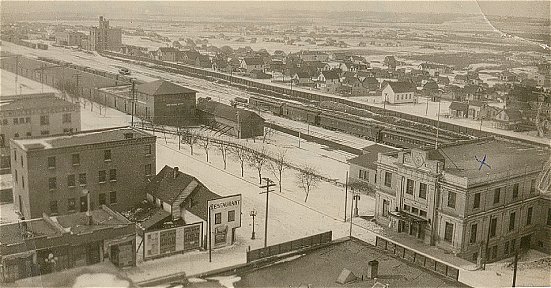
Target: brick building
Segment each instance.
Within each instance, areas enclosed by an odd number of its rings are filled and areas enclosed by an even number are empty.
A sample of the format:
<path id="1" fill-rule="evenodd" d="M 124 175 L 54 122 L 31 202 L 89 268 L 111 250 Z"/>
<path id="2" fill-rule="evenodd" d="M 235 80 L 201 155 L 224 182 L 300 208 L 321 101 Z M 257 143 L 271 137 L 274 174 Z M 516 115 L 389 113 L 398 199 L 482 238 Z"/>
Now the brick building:
<path id="1" fill-rule="evenodd" d="M 0 104 L 0 146 L 1 160 L 0 169 L 2 173 L 9 173 L 10 165 L 10 158 L 9 143 L 10 139 L 19 139 L 37 136 L 66 134 L 80 131 L 81 126 L 80 111 L 80 106 L 63 100 L 58 98 L 52 93 L 43 93 L 39 94 L 33 94 L 2 97 L 2 104 Z"/>
<path id="2" fill-rule="evenodd" d="M 462 258 L 475 262 L 481 260 L 494 261 L 510 256 L 518 248 L 534 248 L 544 251 L 544 242 L 550 239 L 541 239 L 535 234 L 544 224 L 548 211 L 543 211 L 540 194 L 536 188 L 537 178 L 543 167 L 543 162 L 549 159 L 549 151 L 541 148 L 489 138 L 458 142 L 441 146 L 437 149 L 415 149 L 379 154 L 377 171 L 376 212 L 377 222 L 390 227 L 397 232 L 407 234 L 427 244 L 434 245 L 451 252 Z"/>
<path id="3" fill-rule="evenodd" d="M 265 120 L 257 114 L 253 112 L 231 106 L 204 98 L 200 98 L 197 103 L 198 117 L 204 124 L 209 126 L 223 134 L 231 135 L 241 139 L 250 138 L 264 135 L 264 124 Z"/>
<path id="4" fill-rule="evenodd" d="M 70 268 L 94 264 L 108 259 L 118 267 L 136 266 L 135 252 L 136 246 L 135 225 L 119 214 L 102 205 L 99 209 L 91 211 L 88 218 L 85 212 L 51 217 L 44 214 L 41 218 L 0 225 L 0 282 L 12 282 L 19 279 L 58 271 Z"/>
<path id="5" fill-rule="evenodd" d="M 122 32 L 121 28 L 113 28 L 109 26 L 109 21 L 105 20 L 103 16 L 99 16 L 99 27 L 90 27 L 89 44 L 89 50 L 101 51 L 104 50 L 109 50 L 119 52 L 122 46 Z"/>
<path id="6" fill-rule="evenodd" d="M 154 175 L 156 170 L 155 137 L 139 130 L 127 127 L 98 130 L 91 130 L 70 135 L 11 140 L 11 149 L 14 203 L 15 209 L 26 219 L 41 217 L 43 213 L 50 215 L 61 215 L 87 210 L 86 190 L 90 193 L 90 204 L 92 208 L 104 204 L 118 211 L 127 210 L 145 198 L 144 190 L 149 175 Z"/>

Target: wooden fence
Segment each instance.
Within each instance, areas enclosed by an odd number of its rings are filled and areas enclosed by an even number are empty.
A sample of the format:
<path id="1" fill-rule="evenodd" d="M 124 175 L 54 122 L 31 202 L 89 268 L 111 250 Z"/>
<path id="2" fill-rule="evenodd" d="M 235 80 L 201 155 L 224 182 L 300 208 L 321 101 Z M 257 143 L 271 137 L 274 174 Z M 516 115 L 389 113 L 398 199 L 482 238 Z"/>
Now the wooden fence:
<path id="1" fill-rule="evenodd" d="M 328 243 L 332 241 L 332 231 L 327 232 L 294 240 L 258 249 L 247 251 L 247 263 L 257 260 L 270 257 L 289 252 L 295 251 L 306 248 L 311 248 L 320 245 Z"/>

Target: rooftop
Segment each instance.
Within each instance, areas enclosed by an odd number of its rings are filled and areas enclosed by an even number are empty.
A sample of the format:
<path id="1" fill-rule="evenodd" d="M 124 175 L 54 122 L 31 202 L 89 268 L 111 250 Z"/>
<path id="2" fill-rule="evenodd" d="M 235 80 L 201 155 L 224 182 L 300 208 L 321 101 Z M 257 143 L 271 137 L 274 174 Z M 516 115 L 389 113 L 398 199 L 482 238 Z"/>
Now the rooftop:
<path id="1" fill-rule="evenodd" d="M 158 174 L 153 177 L 146 188 L 146 192 L 166 203 L 172 204 L 176 198 L 181 197 L 187 198 L 195 188 L 192 183 L 194 182 L 199 186 L 203 185 L 194 177 L 177 170 L 176 177 L 174 177 L 175 169 L 166 165 L 165 165 Z M 189 187 L 191 189 L 185 189 Z"/>
<path id="2" fill-rule="evenodd" d="M 416 87 L 411 83 L 407 82 L 386 82 L 391 88 L 394 92 L 395 93 L 403 93 L 414 92 L 416 91 Z"/>
<path id="3" fill-rule="evenodd" d="M 40 217 L 39 219 L 35 219 L 23 221 L 16 223 L 12 223 L 0 225 L 0 245 L 12 245 L 16 244 L 23 243 L 25 239 L 44 236 L 47 237 L 53 237 L 62 235 L 62 231 L 61 231 Z"/>
<path id="4" fill-rule="evenodd" d="M 86 212 L 82 212 L 59 216 L 51 217 L 51 219 L 72 234 L 78 234 L 89 233 L 107 228 L 118 228 L 134 224 L 119 214 L 102 205 L 100 209 L 92 210 L 91 215 L 93 224 L 88 226 L 88 222 Z"/>
<path id="5" fill-rule="evenodd" d="M 116 127 L 106 129 L 82 131 L 71 135 L 66 135 L 42 137 L 36 137 L 24 139 L 12 139 L 11 141 L 26 151 L 37 149 L 52 149 L 86 145 L 127 140 L 132 138 L 154 138 L 155 136 L 145 132 L 129 127 Z"/>
<path id="6" fill-rule="evenodd" d="M 53 93 L 48 97 L 34 97 L 18 99 L 17 98 L 9 99 L 12 101 L 7 101 L 3 103 L 0 103 L 0 111 L 26 110 L 40 108 L 49 108 L 67 106 L 72 106 L 76 108 L 81 107 L 77 104 L 74 104 L 59 98 L 55 97 Z"/>
<path id="7" fill-rule="evenodd" d="M 500 175 L 510 173 L 515 173 L 512 171 L 519 170 L 529 172 L 535 169 L 540 169 L 545 161 L 549 160 L 550 155 L 549 150 L 542 148 L 491 138 L 473 140 L 461 141 L 454 144 L 443 146 L 436 151 L 431 151 L 443 158 L 445 162 L 444 172 L 457 176 L 472 179 L 494 175 Z M 485 158 L 484 163 L 490 166 L 481 165 L 481 161 Z"/>
<path id="8" fill-rule="evenodd" d="M 371 245 L 356 239 L 334 244 L 326 247 L 306 252 L 300 255 L 281 260 L 276 263 L 271 263 L 260 268 L 241 271 L 236 272 L 241 280 L 235 283 L 235 287 L 367 287 L 371 288 L 377 283 L 386 284 L 390 287 L 466 287 L 465 285 L 448 279 L 390 254 L 384 252 Z M 348 269 L 356 276 L 360 278 L 351 283 L 341 285 L 335 282 L 344 268 Z M 362 275 L 367 276 L 368 262 L 372 260 L 378 260 L 378 279 L 367 279 L 361 280 Z"/>
<path id="9" fill-rule="evenodd" d="M 146 83 L 137 85 L 136 88 L 137 91 L 145 94 L 154 96 L 161 95 L 183 94 L 184 93 L 196 93 L 196 91 L 191 89 L 162 80 L 158 80 Z"/>
<path id="10" fill-rule="evenodd" d="M 391 147 L 387 146 L 378 144 L 374 144 L 369 146 L 362 148 L 363 154 L 351 159 L 347 160 L 350 164 L 356 165 L 374 170 L 378 169 L 376 163 L 378 159 L 378 153 L 385 153 L 395 151 L 398 149 Z"/>
<path id="11" fill-rule="evenodd" d="M 239 116 L 240 122 L 246 122 L 252 119 L 256 122 L 262 120 L 260 121 L 264 121 L 264 119 L 254 112 L 238 108 L 233 107 L 229 105 L 211 100 L 201 99 L 202 100 L 197 102 L 197 109 L 216 116 L 236 122 L 237 122 Z"/>

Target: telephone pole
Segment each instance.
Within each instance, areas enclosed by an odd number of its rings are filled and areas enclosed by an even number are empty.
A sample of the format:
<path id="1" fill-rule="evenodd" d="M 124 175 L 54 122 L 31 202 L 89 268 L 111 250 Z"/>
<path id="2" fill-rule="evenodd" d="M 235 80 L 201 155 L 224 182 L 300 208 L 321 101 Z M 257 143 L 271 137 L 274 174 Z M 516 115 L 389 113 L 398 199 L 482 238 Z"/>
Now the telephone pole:
<path id="1" fill-rule="evenodd" d="M 131 125 L 133 128 L 134 124 L 134 119 L 135 101 L 135 83 L 133 79 L 132 78 L 131 97 Z"/>
<path id="2" fill-rule="evenodd" d="M 275 190 L 270 190 L 271 187 L 276 186 L 276 184 L 268 178 L 266 177 L 265 177 L 261 179 L 267 180 L 266 181 L 266 185 L 258 187 L 262 189 L 264 189 L 265 187 L 266 191 L 264 192 L 259 193 L 261 194 L 266 193 L 266 198 L 265 217 L 265 226 L 264 233 L 265 231 L 264 240 L 264 247 L 267 247 L 267 240 L 268 222 L 269 202 L 269 192 L 273 192 Z"/>

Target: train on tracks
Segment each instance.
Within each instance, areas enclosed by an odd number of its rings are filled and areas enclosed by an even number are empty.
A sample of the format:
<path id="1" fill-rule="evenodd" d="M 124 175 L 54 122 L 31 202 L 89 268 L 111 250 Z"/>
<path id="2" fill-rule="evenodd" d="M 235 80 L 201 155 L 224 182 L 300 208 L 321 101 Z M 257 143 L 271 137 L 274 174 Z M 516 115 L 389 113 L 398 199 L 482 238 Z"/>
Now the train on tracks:
<path id="1" fill-rule="evenodd" d="M 436 142 L 436 131 L 431 131 L 428 129 L 421 129 L 411 126 L 415 123 L 405 123 L 395 124 L 356 115 L 349 113 L 321 107 L 310 103 L 308 104 L 292 101 L 287 101 L 267 96 L 256 96 L 252 95 L 249 99 L 250 108 L 268 111 L 275 115 L 321 127 L 332 130 L 340 131 L 376 142 L 403 148 L 409 148 L 427 145 L 434 145 Z M 442 144 L 453 142 L 457 140 L 468 139 L 468 137 L 450 133 L 445 131 L 439 131 L 438 142 Z"/>

